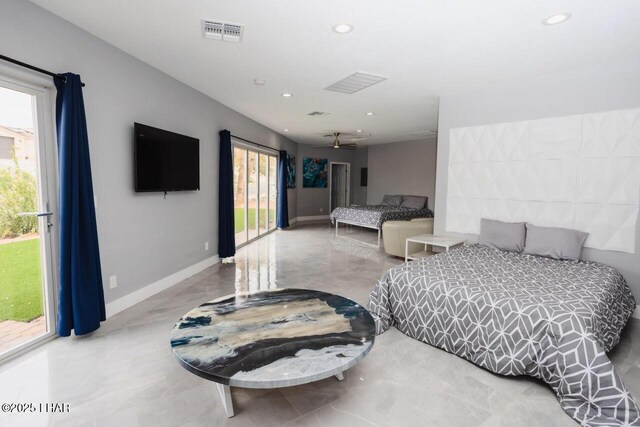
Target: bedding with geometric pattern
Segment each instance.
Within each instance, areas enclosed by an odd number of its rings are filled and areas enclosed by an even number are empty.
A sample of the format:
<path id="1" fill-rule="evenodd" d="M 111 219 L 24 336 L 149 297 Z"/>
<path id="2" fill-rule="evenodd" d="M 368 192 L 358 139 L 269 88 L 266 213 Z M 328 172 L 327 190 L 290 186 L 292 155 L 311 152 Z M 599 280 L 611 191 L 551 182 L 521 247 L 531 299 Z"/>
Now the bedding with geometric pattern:
<path id="1" fill-rule="evenodd" d="M 464 358 L 495 373 L 512 376 L 526 375 L 540 379 L 552 387 L 564 411 L 580 424 L 588 426 L 640 425 L 639 409 L 606 354 L 619 342 L 621 332 L 637 305 L 624 278 L 613 268 L 593 262 L 579 261 L 563 261 L 491 249 L 478 245 L 472 245 L 400 265 L 387 271 L 375 286 L 370 296 L 369 310 L 374 317 L 378 335 L 393 326 L 409 336 Z"/>
<path id="2" fill-rule="evenodd" d="M 330 215 L 331 224 L 335 224 L 335 220 L 344 220 L 360 224 L 380 230 L 384 222 L 398 220 L 407 221 L 416 218 L 425 218 L 434 217 L 432 212 L 429 208 L 417 209 L 395 206 L 381 205 L 366 205 L 368 206 L 337 207 Z"/>

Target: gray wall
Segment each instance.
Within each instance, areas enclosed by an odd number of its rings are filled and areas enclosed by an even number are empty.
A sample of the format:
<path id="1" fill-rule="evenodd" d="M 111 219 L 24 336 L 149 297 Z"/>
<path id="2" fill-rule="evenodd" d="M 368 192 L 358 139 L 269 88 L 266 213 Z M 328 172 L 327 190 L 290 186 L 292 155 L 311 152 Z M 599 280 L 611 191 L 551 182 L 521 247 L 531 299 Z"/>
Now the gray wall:
<path id="1" fill-rule="evenodd" d="M 296 176 L 296 184 L 298 203 L 297 209 L 298 217 L 310 216 L 329 215 L 330 204 L 329 195 L 329 188 L 303 188 L 302 170 L 304 157 L 319 158 L 326 158 L 330 161 L 351 163 L 351 180 L 353 186 L 354 172 L 354 154 L 357 150 L 353 151 L 349 150 L 337 150 L 329 148 L 314 148 L 308 145 L 298 144 L 298 156 L 296 160 L 297 173 Z M 352 197 L 350 203 L 354 203 Z"/>
<path id="2" fill-rule="evenodd" d="M 368 162 L 369 180 L 367 190 L 367 204 L 378 204 L 386 194 L 404 194 L 428 196 L 428 208 L 433 209 L 435 195 L 437 142 L 435 138 L 423 140 L 370 146 L 368 152 Z"/>
<path id="3" fill-rule="evenodd" d="M 445 233 L 446 208 L 450 128 L 535 119 L 640 107 L 640 59 L 628 63 L 616 65 L 607 64 L 597 67 L 559 74 L 534 81 L 491 88 L 465 93 L 440 97 L 438 157 L 435 215 L 435 233 Z M 618 269 L 627 279 L 636 297 L 640 299 L 640 227 L 637 227 L 636 246 L 635 254 L 587 249 L 583 250 L 583 258 L 608 264 Z M 470 240 L 477 240 L 477 236 L 467 235 Z"/>
<path id="4" fill-rule="evenodd" d="M 110 289 L 105 285 L 105 296 L 109 302 L 212 256 L 217 253 L 218 159 L 218 131 L 224 128 L 241 137 L 297 154 L 297 144 L 179 82 L 27 1 L 15 0 L 0 0 L 0 53 L 57 72 L 71 71 L 80 74 L 86 85 L 84 90 L 93 172 L 94 188 L 97 199 L 97 218 L 104 280 L 106 284 L 110 275 L 118 274 L 118 288 Z M 132 127 L 135 121 L 200 138 L 201 148 L 201 191 L 169 194 L 165 200 L 160 193 L 136 194 L 133 190 Z M 290 218 L 297 216 L 296 191 L 289 191 Z M 209 251 L 204 250 L 204 242 L 209 241 Z"/>

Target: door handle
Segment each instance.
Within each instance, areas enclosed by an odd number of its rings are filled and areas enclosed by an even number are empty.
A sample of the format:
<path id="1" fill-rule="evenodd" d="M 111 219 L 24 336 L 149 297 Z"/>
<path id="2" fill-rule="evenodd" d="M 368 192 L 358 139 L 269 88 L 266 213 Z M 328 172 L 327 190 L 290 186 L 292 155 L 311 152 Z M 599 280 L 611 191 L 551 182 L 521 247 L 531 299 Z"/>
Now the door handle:
<path id="1" fill-rule="evenodd" d="M 49 216 L 53 215 L 53 212 L 22 212 L 17 214 L 19 217 L 32 216 L 40 217 Z"/>

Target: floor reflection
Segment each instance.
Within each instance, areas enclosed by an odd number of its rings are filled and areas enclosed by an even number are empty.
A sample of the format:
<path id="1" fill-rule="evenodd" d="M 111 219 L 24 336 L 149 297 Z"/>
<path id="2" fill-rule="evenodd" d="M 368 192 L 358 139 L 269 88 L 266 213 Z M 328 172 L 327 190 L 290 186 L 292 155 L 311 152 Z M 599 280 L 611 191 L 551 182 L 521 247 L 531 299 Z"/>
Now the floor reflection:
<path id="1" fill-rule="evenodd" d="M 236 273 L 235 278 L 235 287 L 236 293 L 241 293 L 255 291 L 272 289 L 277 288 L 277 265 L 275 253 L 276 251 L 276 243 L 275 234 L 271 233 L 249 245 L 244 246 L 237 251 L 235 258 Z"/>

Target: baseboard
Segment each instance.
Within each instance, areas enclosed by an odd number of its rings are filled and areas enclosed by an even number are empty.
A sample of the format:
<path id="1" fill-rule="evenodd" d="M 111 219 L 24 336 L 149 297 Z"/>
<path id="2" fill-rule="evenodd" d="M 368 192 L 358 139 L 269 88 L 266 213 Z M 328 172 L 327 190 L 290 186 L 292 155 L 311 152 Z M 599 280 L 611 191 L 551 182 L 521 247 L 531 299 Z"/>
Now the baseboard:
<path id="1" fill-rule="evenodd" d="M 167 289 L 207 268 L 220 262 L 220 258 L 216 255 L 184 269 L 144 287 L 116 300 L 106 304 L 106 314 L 107 318 L 111 317 L 149 298 L 154 295 Z"/>
<path id="2" fill-rule="evenodd" d="M 297 217 L 289 220 L 289 224 L 290 226 L 294 225 L 298 222 L 298 218 Z"/>
<path id="3" fill-rule="evenodd" d="M 329 220 L 329 215 L 319 215 L 315 216 L 300 216 L 295 218 L 296 222 L 314 221 L 321 220 Z"/>

